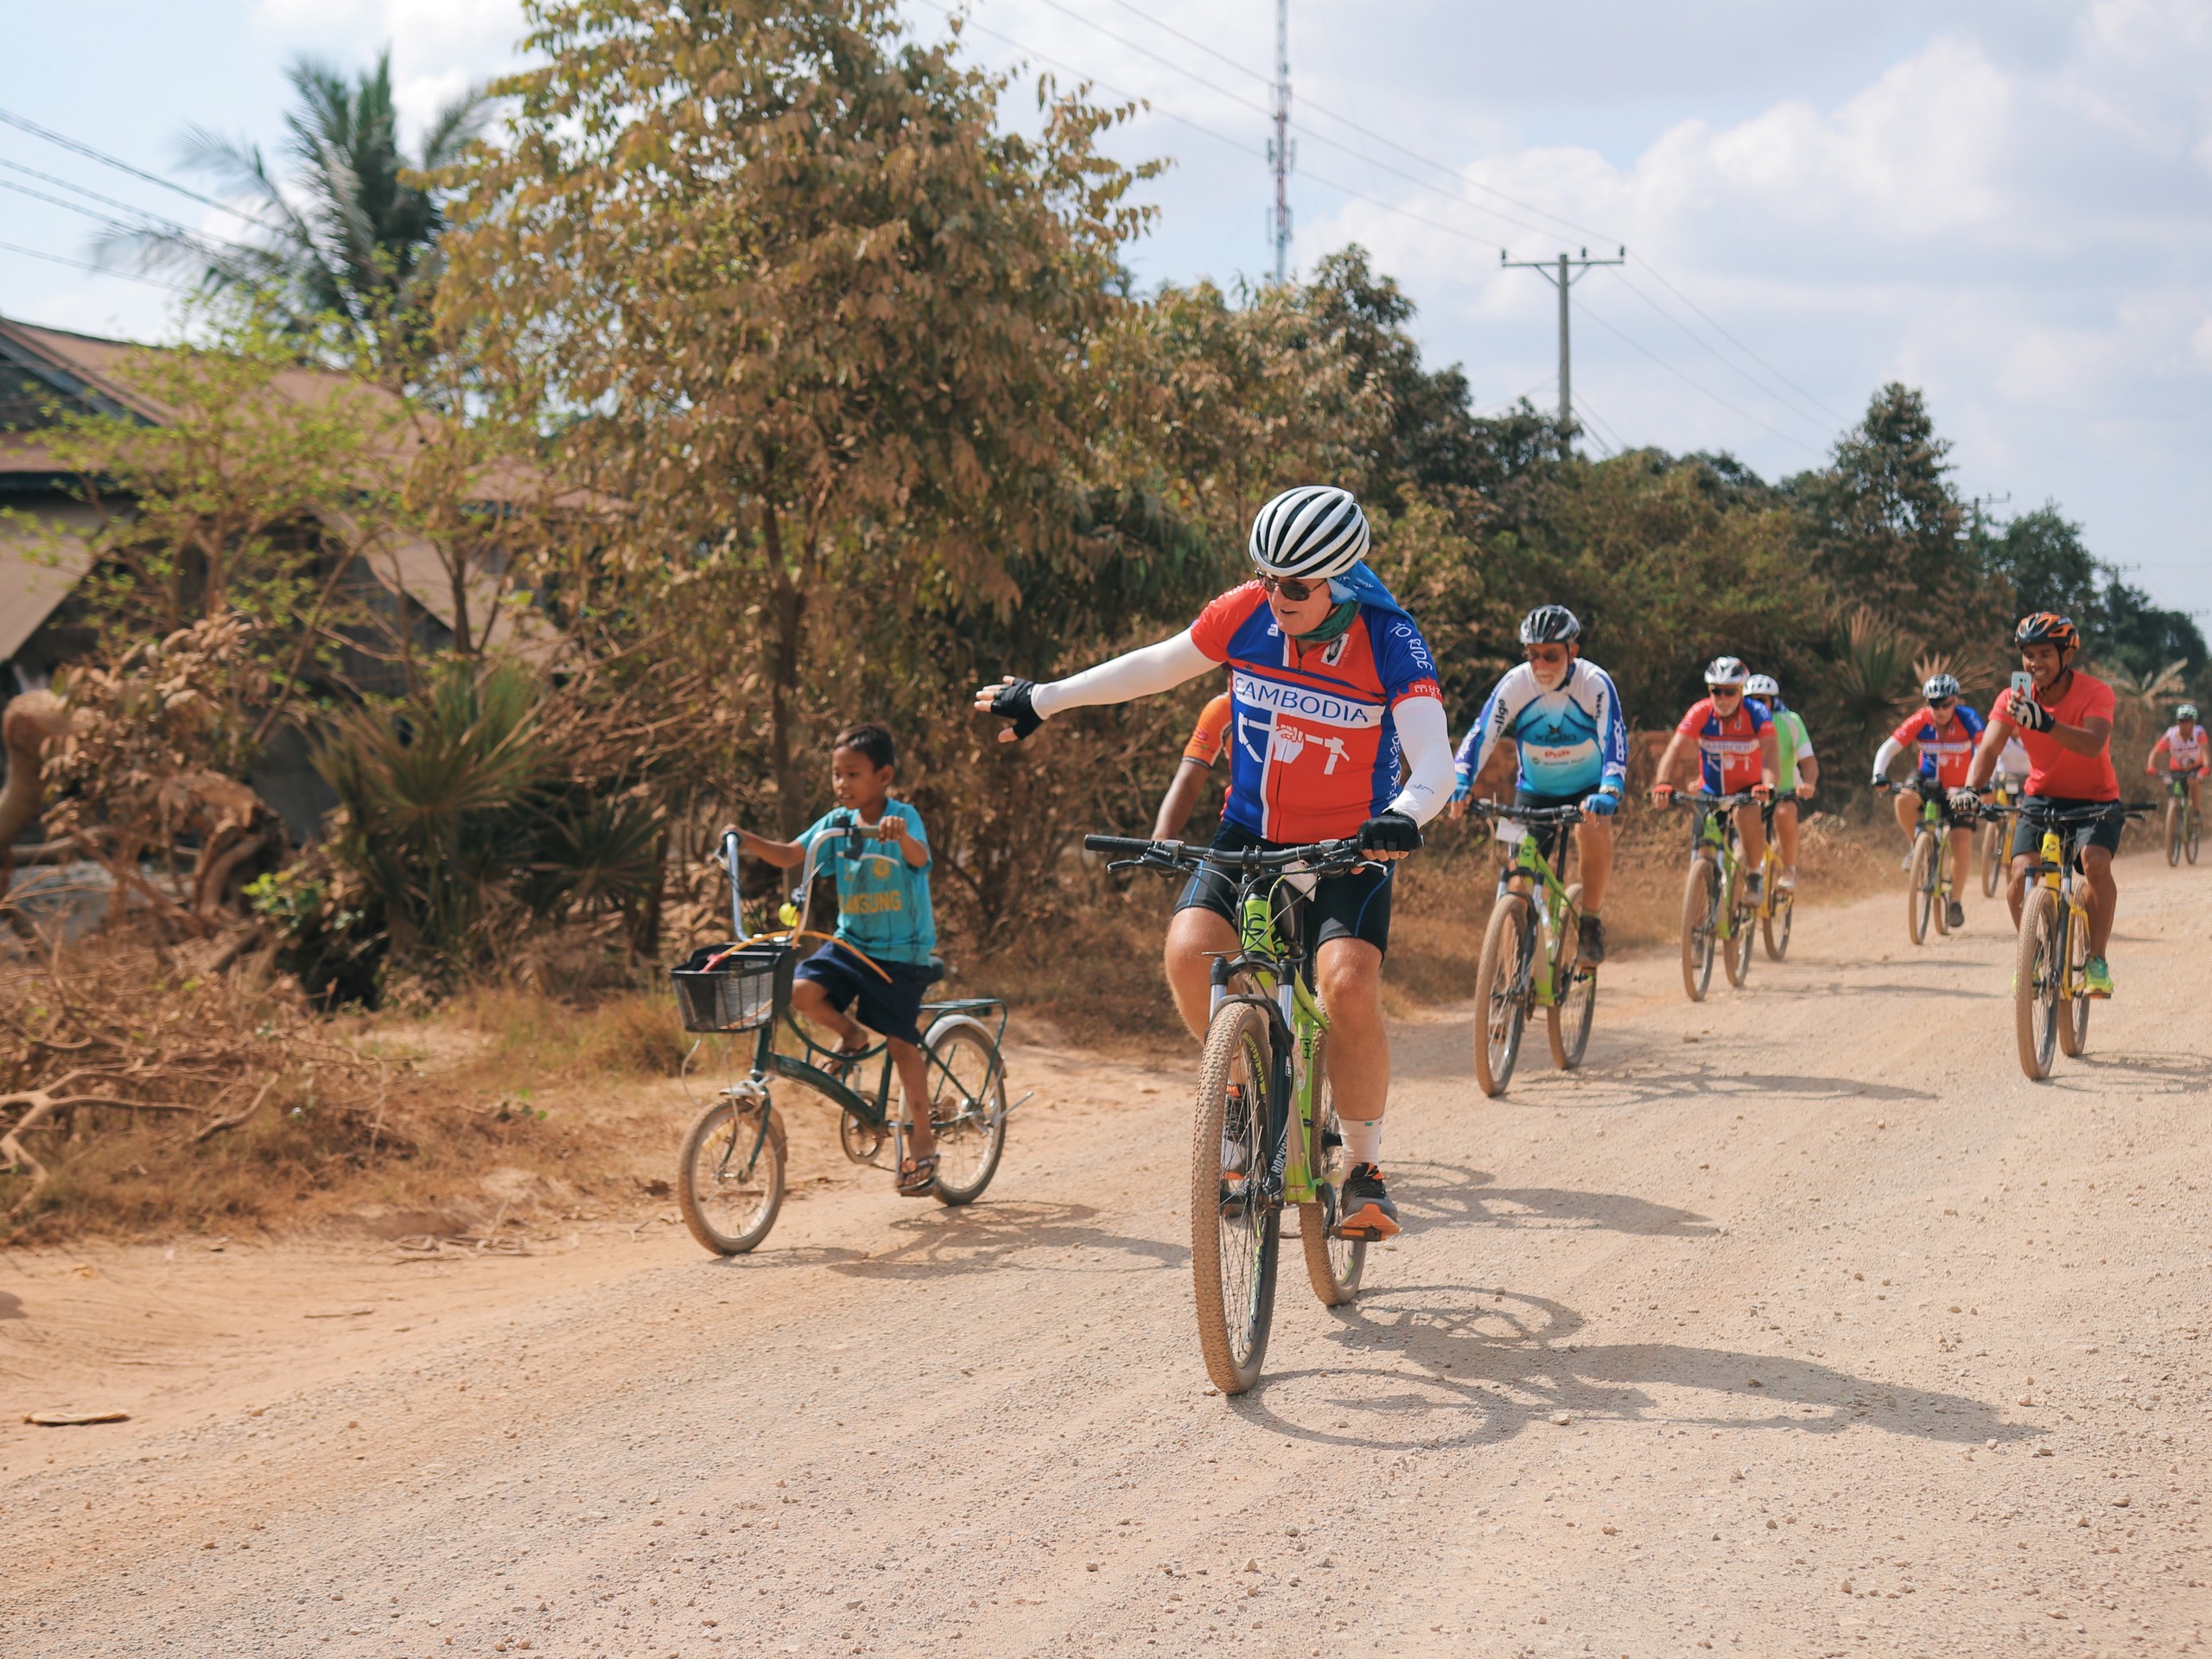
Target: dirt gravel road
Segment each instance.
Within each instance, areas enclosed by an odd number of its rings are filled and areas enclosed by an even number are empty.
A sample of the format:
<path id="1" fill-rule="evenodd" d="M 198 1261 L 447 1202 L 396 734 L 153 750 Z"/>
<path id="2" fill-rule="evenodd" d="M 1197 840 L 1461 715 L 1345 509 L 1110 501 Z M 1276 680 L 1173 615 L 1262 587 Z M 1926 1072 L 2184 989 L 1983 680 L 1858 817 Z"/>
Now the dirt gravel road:
<path id="1" fill-rule="evenodd" d="M 1103 1064 L 1037 1046 L 1016 1051 L 1016 1087 L 1039 1086 L 989 1200 L 964 1213 L 898 1201 L 878 1173 L 847 1179 L 814 1131 L 795 1173 L 830 1175 L 752 1259 L 720 1262 L 664 1224 L 547 1234 L 530 1256 L 408 1263 L 365 1246 L 175 1247 L 17 1255 L 0 1268 L 9 1655 L 461 1656 L 1413 1654 L 1571 1656 L 2145 1654 L 2197 1651 L 2212 1604 L 2206 1538 L 2212 1029 L 2205 1016 L 2212 874 L 2125 860 L 2116 1000 L 2096 1012 L 2089 1054 L 2031 1087 L 2013 1058 L 2003 912 L 1977 902 L 1963 935 L 1914 950 L 1897 899 L 1806 912 L 1791 959 L 1692 1007 L 1667 958 L 1610 967 L 1586 1072 L 1561 1077 L 1538 1049 L 1507 1099 L 1485 1103 L 1469 1078 L 1464 1015 L 1402 1025 L 1388 1162 L 1408 1225 L 1352 1309 L 1323 1311 L 1287 1252 L 1267 1381 L 1241 1401 L 1210 1395 L 1194 1351 L 1183 1208 L 1189 1068 Z M 66 1429 L 22 1426 L 18 1410 L 65 1402 L 121 1404 L 130 1423 Z"/>

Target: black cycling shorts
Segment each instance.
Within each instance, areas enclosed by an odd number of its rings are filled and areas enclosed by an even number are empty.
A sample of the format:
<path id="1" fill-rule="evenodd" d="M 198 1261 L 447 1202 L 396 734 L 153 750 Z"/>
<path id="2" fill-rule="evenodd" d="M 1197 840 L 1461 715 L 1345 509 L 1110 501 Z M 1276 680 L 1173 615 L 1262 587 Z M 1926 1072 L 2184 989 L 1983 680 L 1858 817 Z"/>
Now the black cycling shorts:
<path id="1" fill-rule="evenodd" d="M 2088 837 L 2088 846 L 2103 848 L 2107 853 L 2117 855 L 2126 819 L 2118 802 L 2101 802 L 2075 798 L 2032 795 L 2023 798 L 2023 807 L 2040 806 L 2063 809 L 2105 805 L 2113 809 L 2110 816 L 2095 825 Z M 2024 812 L 2014 820 L 2010 852 L 2012 857 L 2037 855 L 2046 826 L 2031 819 Z M 2069 829 L 2061 828 L 2062 836 L 2072 834 Z"/>
<path id="2" fill-rule="evenodd" d="M 1315 948 L 1337 938 L 1358 938 L 1387 953 L 1391 910 L 1391 886 L 1395 863 L 1363 864 L 1346 874 L 1320 878 L 1305 910 L 1306 926 L 1312 930 Z M 1236 925 L 1234 880 L 1210 867 L 1194 874 L 1179 897 L 1175 909 L 1205 908 Z M 1211 845 L 1223 849 L 1275 849 L 1288 844 L 1268 841 L 1239 825 L 1224 822 Z"/>
<path id="3" fill-rule="evenodd" d="M 1562 795 L 1535 792 L 1516 786 L 1515 804 L 1525 808 L 1541 810 L 1568 806 L 1580 806 L 1595 790 Z M 1526 826 L 1527 833 L 1535 838 L 1539 853 L 1548 861 L 1553 856 L 1554 845 L 1562 834 L 1575 826 L 1556 823 L 1539 823 Z"/>

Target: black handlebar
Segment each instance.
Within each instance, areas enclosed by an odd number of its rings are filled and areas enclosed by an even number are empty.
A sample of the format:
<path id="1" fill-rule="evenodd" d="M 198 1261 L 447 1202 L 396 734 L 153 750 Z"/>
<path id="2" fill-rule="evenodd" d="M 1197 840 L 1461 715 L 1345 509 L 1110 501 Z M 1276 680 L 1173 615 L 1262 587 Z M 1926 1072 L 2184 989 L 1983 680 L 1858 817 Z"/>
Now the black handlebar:
<path id="1" fill-rule="evenodd" d="M 1155 841 L 1113 836 L 1086 835 L 1083 844 L 1087 851 L 1125 855 L 1126 861 L 1160 870 L 1193 870 L 1205 864 L 1230 871 L 1249 873 L 1305 864 L 1328 869 L 1335 866 L 1347 868 L 1364 860 L 1365 855 L 1356 837 L 1281 848 L 1226 849 L 1177 841 Z"/>
<path id="2" fill-rule="evenodd" d="M 1548 807 L 1535 807 L 1484 799 L 1474 799 L 1466 803 L 1470 810 L 1491 817 L 1503 818 L 1528 824 L 1547 825 L 1577 823 L 1585 817 L 1581 805 L 1573 804 Z"/>

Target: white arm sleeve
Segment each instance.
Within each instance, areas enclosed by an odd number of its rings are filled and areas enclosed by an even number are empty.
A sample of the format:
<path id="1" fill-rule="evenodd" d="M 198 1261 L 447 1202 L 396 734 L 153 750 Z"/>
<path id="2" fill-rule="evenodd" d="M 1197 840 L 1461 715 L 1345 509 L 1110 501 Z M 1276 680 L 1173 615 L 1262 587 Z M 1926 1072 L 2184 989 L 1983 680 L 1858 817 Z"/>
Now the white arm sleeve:
<path id="1" fill-rule="evenodd" d="M 1219 665 L 1196 645 L 1188 629 L 1170 639 L 1133 651 L 1065 679 L 1037 686 L 1032 696 L 1032 709 L 1042 719 L 1071 708 L 1116 704 L 1168 690 Z M 1449 755 L 1446 762 L 1448 788 Z"/>
<path id="2" fill-rule="evenodd" d="M 1876 753 L 1873 763 L 1873 771 L 1878 775 L 1886 774 L 1890 766 L 1902 751 L 1902 746 L 1892 737 L 1885 740 Z"/>
<path id="3" fill-rule="evenodd" d="M 1431 696 L 1406 699 L 1393 712 L 1410 776 L 1388 810 L 1409 815 L 1417 823 L 1425 823 L 1435 817 L 1448 801 L 1454 786 L 1453 759 L 1446 715 L 1441 701 Z"/>

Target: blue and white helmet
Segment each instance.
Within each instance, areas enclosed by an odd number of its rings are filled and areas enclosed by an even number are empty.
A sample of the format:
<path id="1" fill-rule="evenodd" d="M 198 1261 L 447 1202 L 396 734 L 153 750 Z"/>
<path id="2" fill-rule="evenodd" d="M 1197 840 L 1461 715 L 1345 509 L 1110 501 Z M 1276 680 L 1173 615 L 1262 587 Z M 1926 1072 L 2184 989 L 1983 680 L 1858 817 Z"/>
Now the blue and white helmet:
<path id="1" fill-rule="evenodd" d="M 1750 696 L 1764 698 L 1779 697 L 1779 686 L 1774 677 L 1764 674 L 1751 675 L 1745 685 L 1745 694 Z"/>
<path id="2" fill-rule="evenodd" d="M 1946 672 L 1932 676 L 1925 681 L 1922 689 L 1923 700 L 1930 704 L 1940 700 L 1958 697 L 1962 690 L 1960 683 L 1955 676 Z"/>
<path id="3" fill-rule="evenodd" d="M 1268 502 L 1255 518 L 1247 548 L 1253 563 L 1265 575 L 1314 582 L 1342 575 L 1360 562 L 1370 550 L 1370 532 L 1363 513 L 1351 492 L 1334 486 L 1311 485 L 1288 488 Z"/>

